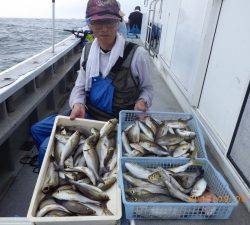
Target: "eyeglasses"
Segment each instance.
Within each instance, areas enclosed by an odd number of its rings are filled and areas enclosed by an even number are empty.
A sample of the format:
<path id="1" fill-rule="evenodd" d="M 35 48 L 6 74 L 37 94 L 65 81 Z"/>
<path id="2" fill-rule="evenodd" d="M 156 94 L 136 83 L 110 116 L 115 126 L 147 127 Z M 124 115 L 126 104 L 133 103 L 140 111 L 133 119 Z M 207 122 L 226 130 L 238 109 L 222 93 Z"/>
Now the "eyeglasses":
<path id="1" fill-rule="evenodd" d="M 113 28 L 117 25 L 117 21 L 115 20 L 102 20 L 98 21 L 91 21 L 90 24 L 95 27 L 98 28 L 100 28 L 104 26 L 109 28 Z"/>

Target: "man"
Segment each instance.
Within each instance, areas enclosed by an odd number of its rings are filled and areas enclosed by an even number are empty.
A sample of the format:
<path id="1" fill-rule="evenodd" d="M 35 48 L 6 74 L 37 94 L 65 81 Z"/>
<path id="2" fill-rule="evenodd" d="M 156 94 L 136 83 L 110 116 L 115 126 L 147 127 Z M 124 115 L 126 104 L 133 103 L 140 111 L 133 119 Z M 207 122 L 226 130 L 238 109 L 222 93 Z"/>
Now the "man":
<path id="1" fill-rule="evenodd" d="M 152 102 L 153 90 L 150 79 L 149 62 L 149 58 L 148 54 L 143 48 L 131 43 L 126 43 L 124 39 L 118 32 L 118 27 L 120 19 L 119 12 L 119 6 L 115 0 L 89 0 L 86 12 L 86 16 L 90 22 L 89 27 L 93 32 L 95 39 L 93 43 L 87 45 L 83 50 L 79 74 L 71 94 L 69 103 L 71 108 L 70 119 L 81 118 L 88 118 L 100 120 L 107 120 L 111 118 L 118 117 L 121 110 L 132 109 L 143 111 L 147 111 Z M 48 142 L 50 134 L 54 121 L 55 115 L 43 120 L 34 125 L 31 130 L 33 138 L 36 142 L 39 149 L 39 163 L 41 164 Z"/>
<path id="2" fill-rule="evenodd" d="M 136 6 L 135 9 L 136 10 L 129 15 L 129 21 L 128 21 L 130 29 L 130 33 L 139 34 L 141 33 L 141 29 L 142 23 L 143 14 L 141 12 L 140 6 Z"/>

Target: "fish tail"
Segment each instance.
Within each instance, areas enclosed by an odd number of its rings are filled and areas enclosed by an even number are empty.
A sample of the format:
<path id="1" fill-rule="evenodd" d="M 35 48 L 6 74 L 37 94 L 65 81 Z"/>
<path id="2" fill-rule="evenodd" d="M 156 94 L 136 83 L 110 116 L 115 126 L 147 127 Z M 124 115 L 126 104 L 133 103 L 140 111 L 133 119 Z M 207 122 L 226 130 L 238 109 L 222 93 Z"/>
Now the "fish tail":
<path id="1" fill-rule="evenodd" d="M 108 208 L 106 203 L 104 203 L 102 204 L 103 212 L 104 214 L 108 216 L 110 216 L 114 215 Z"/>
<path id="2" fill-rule="evenodd" d="M 100 168 L 99 176 L 100 175 L 101 176 L 110 171 L 104 166 Z"/>

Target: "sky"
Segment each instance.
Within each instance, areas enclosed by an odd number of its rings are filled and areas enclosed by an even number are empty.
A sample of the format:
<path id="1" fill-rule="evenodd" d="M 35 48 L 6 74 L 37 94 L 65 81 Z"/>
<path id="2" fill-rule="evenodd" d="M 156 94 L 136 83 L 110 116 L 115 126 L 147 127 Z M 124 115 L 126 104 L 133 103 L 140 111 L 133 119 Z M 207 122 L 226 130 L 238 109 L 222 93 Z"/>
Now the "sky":
<path id="1" fill-rule="evenodd" d="M 51 11 L 52 0 L 0 0 L 0 17 L 23 18 L 51 18 L 52 10 Z M 55 0 L 56 4 L 56 18 L 75 18 L 82 19 L 85 15 L 86 5 L 88 0 Z M 121 4 L 122 9 L 125 13 L 127 17 L 132 10 L 136 7 L 134 6 L 143 4 L 144 0 L 118 0 Z"/>

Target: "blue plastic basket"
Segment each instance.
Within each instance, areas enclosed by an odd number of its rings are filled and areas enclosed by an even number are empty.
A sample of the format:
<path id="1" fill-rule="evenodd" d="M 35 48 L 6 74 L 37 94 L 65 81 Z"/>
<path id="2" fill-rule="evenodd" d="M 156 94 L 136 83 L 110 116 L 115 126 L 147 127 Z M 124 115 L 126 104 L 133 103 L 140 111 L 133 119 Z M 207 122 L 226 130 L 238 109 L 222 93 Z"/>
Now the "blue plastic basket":
<path id="1" fill-rule="evenodd" d="M 166 168 L 185 164 L 190 160 L 186 159 L 162 158 L 153 159 L 144 158 L 121 158 L 121 169 L 119 174 L 119 178 L 122 192 L 122 197 L 125 208 L 126 216 L 127 219 L 228 219 L 231 214 L 233 210 L 238 204 L 238 202 L 229 187 L 227 183 L 223 177 L 212 165 L 208 160 L 204 159 L 196 159 L 204 164 L 202 167 L 204 171 L 204 176 L 212 193 L 216 195 L 219 201 L 218 203 L 165 203 L 135 202 L 131 202 L 127 201 L 125 194 L 125 190 L 131 186 L 127 181 L 123 179 L 122 175 L 125 171 L 125 162 L 132 162 L 144 166 L 148 168 L 156 168 L 160 166 Z M 196 167 L 189 167 L 187 171 L 191 171 Z"/>
<path id="2" fill-rule="evenodd" d="M 204 137 L 203 136 L 197 120 L 193 114 L 185 113 L 162 112 L 147 112 L 147 113 L 136 111 L 122 110 L 119 115 L 118 137 L 118 145 L 119 153 L 121 154 L 120 157 L 124 157 L 125 151 L 123 147 L 122 140 L 121 135 L 122 137 L 122 132 L 125 128 L 131 124 L 141 115 L 148 115 L 153 117 L 159 120 L 168 120 L 187 119 L 191 117 L 192 115 L 192 119 L 188 121 L 188 125 L 191 129 L 193 131 L 196 133 L 195 144 L 198 148 L 198 154 L 197 158 L 206 158 L 207 160 L 207 155 L 205 147 Z"/>

